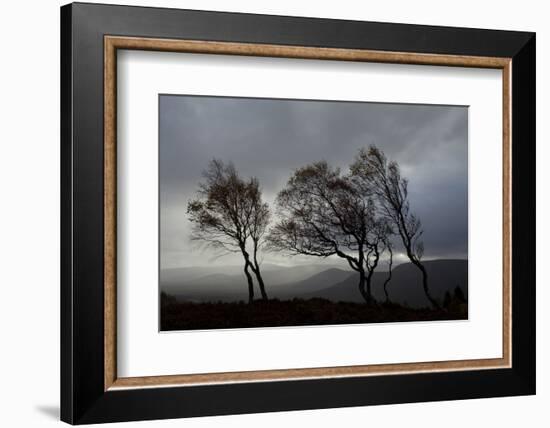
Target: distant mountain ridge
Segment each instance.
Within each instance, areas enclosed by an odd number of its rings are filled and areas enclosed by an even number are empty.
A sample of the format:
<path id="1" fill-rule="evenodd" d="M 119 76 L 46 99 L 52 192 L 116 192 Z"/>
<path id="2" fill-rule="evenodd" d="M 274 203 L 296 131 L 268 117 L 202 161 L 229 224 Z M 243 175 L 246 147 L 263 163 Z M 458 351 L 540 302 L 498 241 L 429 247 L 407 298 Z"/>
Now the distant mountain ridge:
<path id="1" fill-rule="evenodd" d="M 468 293 L 468 260 L 436 260 L 423 262 L 428 274 L 428 282 L 432 296 L 442 301 L 447 290 L 452 294 L 456 286 L 461 288 L 467 299 Z M 390 300 L 403 305 L 414 307 L 431 306 L 423 291 L 421 274 L 417 267 L 410 263 L 405 263 L 396 267 L 392 273 L 392 278 L 387 287 Z M 358 290 L 358 276 L 352 274 L 342 281 L 318 292 L 312 292 L 302 296 L 303 298 L 322 297 L 334 301 L 362 302 L 363 300 Z M 383 288 L 383 284 L 387 277 L 387 272 L 375 272 L 373 276 L 372 292 L 376 300 L 385 301 L 385 294 Z"/>
<path id="2" fill-rule="evenodd" d="M 320 265 L 285 267 L 274 265 L 268 265 L 263 267 L 266 286 L 269 297 L 284 300 L 295 298 L 307 299 L 317 297 L 324 298 L 333 301 L 364 302 L 358 290 L 358 274 L 354 271 Z M 241 268 L 235 266 L 220 268 L 186 268 L 161 271 L 161 290 L 174 296 L 180 301 L 205 302 L 226 302 L 247 300 L 247 290 L 245 278 Z M 468 260 L 452 259 L 450 260 L 433 260 L 424 262 L 428 275 L 430 290 L 435 298 L 443 300 L 446 291 L 452 293 L 456 286 L 461 288 L 465 296 L 468 297 Z M 392 279 L 388 285 L 388 293 L 393 302 L 414 307 L 430 306 L 422 290 L 420 270 L 410 263 L 405 263 L 393 268 Z M 383 283 L 389 273 L 382 271 L 373 274 L 373 295 L 378 300 L 384 301 Z"/>
<path id="3" fill-rule="evenodd" d="M 239 283 L 244 277 L 243 266 L 202 266 L 200 267 L 190 267 L 165 269 L 161 270 L 161 287 L 168 289 L 192 282 L 211 275 L 218 274 L 236 277 Z M 290 267 L 265 263 L 261 267 L 265 281 L 270 283 L 270 285 L 277 285 L 304 280 L 312 276 L 325 270 L 338 267 L 334 265 L 323 265 L 319 264 L 303 265 L 298 265 Z"/>

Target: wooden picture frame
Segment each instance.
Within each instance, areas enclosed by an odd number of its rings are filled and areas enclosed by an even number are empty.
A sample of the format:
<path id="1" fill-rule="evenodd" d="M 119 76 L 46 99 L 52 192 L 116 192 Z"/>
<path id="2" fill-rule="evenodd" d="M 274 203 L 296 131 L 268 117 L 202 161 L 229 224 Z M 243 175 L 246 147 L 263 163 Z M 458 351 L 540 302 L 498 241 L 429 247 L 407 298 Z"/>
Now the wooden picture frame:
<path id="1" fill-rule="evenodd" d="M 73 424 L 240 413 L 528 394 L 535 393 L 535 232 L 534 228 L 535 132 L 535 34 L 529 33 L 360 22 L 86 4 L 71 4 L 61 8 L 62 237 L 61 354 L 62 420 Z M 126 378 L 116 376 L 116 54 L 118 49 L 372 62 L 502 69 L 503 83 L 503 287 L 502 358 L 413 363 L 236 372 Z M 269 399 L 249 401 L 259 393 Z"/>

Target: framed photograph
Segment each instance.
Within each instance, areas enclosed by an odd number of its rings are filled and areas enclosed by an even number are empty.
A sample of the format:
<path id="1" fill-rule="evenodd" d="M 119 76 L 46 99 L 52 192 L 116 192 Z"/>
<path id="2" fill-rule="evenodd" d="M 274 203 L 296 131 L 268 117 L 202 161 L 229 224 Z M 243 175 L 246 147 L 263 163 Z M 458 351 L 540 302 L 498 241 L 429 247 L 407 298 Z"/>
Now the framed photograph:
<path id="1" fill-rule="evenodd" d="M 535 37 L 533 33 L 75 3 L 61 8 L 61 153 L 62 159 L 61 420 L 75 424 L 535 394 Z"/>

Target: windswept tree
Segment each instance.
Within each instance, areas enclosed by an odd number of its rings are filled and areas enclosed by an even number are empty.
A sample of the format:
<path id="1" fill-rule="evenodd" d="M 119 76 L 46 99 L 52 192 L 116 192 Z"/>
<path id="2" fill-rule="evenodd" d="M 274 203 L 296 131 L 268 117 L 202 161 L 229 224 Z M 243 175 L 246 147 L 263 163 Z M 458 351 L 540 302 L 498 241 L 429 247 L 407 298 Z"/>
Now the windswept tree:
<path id="1" fill-rule="evenodd" d="M 365 301 L 369 304 L 373 303 L 371 283 L 373 274 L 378 265 L 383 248 L 383 244 L 391 230 L 385 220 L 376 218 L 376 209 L 373 195 L 364 189 L 358 189 L 348 177 L 341 175 L 340 170 L 331 167 L 323 161 L 299 168 L 291 177 L 286 186 L 278 195 L 276 201 L 280 220 L 272 229 L 268 238 L 270 249 L 311 256 L 324 257 L 336 255 L 346 260 L 350 267 L 359 274 L 358 288 Z"/>
<path id="2" fill-rule="evenodd" d="M 261 190 L 257 179 L 253 178 L 245 180 L 240 177 L 232 163 L 226 164 L 219 160 L 214 159 L 209 163 L 208 167 L 203 173 L 203 181 L 199 184 L 198 197 L 188 203 L 187 212 L 189 220 L 193 223 L 192 239 L 202 241 L 213 247 L 221 249 L 228 252 L 241 253 L 244 261 L 243 269 L 248 285 L 249 303 L 254 300 L 254 286 L 251 271 L 257 278 L 263 299 L 267 299 L 264 282 L 261 275 L 258 256 L 269 219 L 269 206 L 262 201 Z M 252 240 L 252 258 L 249 251 L 249 244 Z"/>
<path id="3" fill-rule="evenodd" d="M 249 234 L 252 242 L 252 248 L 253 254 L 251 268 L 255 275 L 262 295 L 262 299 L 267 300 L 267 295 L 263 278 L 261 274 L 261 269 L 259 259 L 259 253 L 264 244 L 264 240 L 270 220 L 271 215 L 268 204 L 262 200 L 261 188 L 257 179 L 253 177 L 249 183 L 249 195 L 251 202 L 251 214 L 249 218 L 248 225 Z"/>
<path id="4" fill-rule="evenodd" d="M 422 275 L 422 284 L 425 295 L 432 305 L 436 308 L 440 307 L 439 303 L 432 297 L 428 284 L 428 274 L 421 260 L 424 252 L 424 245 L 421 239 L 423 231 L 420 219 L 411 211 L 408 193 L 408 180 L 401 176 L 399 165 L 394 161 L 388 161 L 384 153 L 373 145 L 367 150 L 361 148 L 351 167 L 351 174 L 355 181 L 375 192 L 382 213 L 395 227 L 402 242 L 408 258 L 420 271 Z"/>

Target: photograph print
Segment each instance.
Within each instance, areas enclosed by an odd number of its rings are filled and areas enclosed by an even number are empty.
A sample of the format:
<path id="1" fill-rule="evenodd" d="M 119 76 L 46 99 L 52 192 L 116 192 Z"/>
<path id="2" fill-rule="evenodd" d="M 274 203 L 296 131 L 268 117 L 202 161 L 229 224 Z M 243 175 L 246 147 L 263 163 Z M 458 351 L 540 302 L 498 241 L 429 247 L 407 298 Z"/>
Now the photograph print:
<path id="1" fill-rule="evenodd" d="M 462 106 L 160 94 L 159 99 L 159 315 L 161 331 L 355 324 L 363 323 L 459 320 L 468 319 L 468 106 Z"/>

